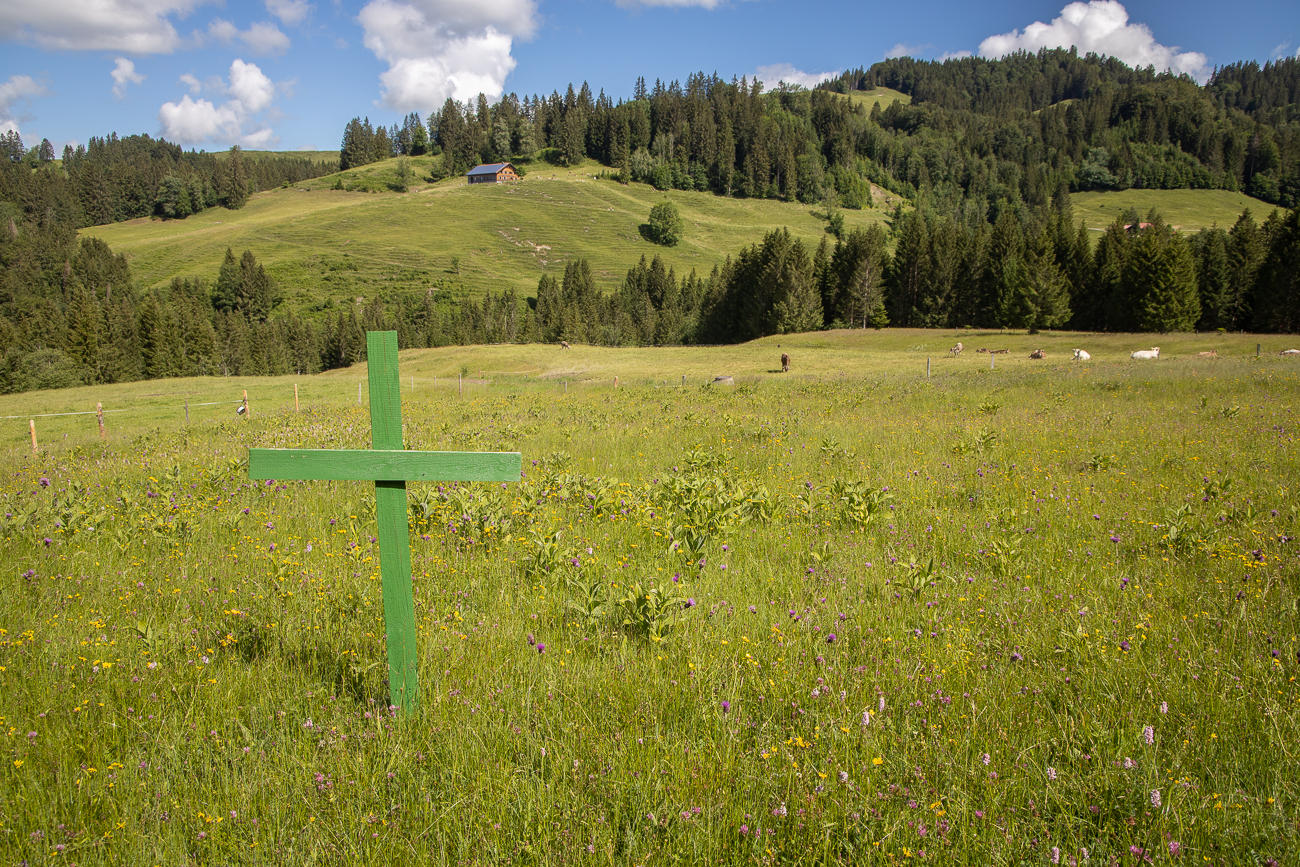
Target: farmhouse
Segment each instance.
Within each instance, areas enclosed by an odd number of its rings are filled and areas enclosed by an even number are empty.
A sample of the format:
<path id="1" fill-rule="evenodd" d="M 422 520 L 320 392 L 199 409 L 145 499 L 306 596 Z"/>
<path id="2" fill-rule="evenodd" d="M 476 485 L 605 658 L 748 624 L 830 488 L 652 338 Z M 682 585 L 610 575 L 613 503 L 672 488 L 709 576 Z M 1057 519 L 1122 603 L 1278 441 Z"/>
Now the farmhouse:
<path id="1" fill-rule="evenodd" d="M 503 182 L 508 181 L 516 181 L 520 178 L 509 163 L 481 164 L 466 173 L 470 184 Z"/>

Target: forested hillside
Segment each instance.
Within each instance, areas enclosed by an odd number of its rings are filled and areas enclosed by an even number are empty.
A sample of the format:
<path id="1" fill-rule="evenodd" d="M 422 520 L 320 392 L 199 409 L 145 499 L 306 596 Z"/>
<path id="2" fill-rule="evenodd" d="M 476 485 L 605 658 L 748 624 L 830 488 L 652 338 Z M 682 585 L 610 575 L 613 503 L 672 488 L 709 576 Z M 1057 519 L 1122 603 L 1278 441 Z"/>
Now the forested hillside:
<path id="1" fill-rule="evenodd" d="M 837 327 L 1070 328 L 1120 331 L 1237 330 L 1300 331 L 1300 153 L 1300 60 L 1220 68 L 1208 84 L 1072 52 L 1045 51 L 992 61 L 974 57 L 938 63 L 899 58 L 850 72 L 814 91 L 694 74 L 685 84 L 638 81 L 633 99 L 616 101 L 583 85 L 560 94 L 446 105 L 426 122 L 414 113 L 387 129 L 355 117 L 344 130 L 338 166 L 347 169 L 394 157 L 433 154 L 436 175 L 453 176 L 480 162 L 511 160 L 519 165 L 601 163 L 600 183 L 640 183 L 722 197 L 767 198 L 806 203 L 825 216 L 827 235 L 813 248 L 784 231 L 771 231 L 702 274 L 678 274 L 656 257 L 631 264 L 617 285 L 597 285 L 587 261 L 567 261 L 563 276 L 545 274 L 535 286 L 465 298 L 398 292 L 305 312 L 278 309 L 279 293 L 252 251 L 230 252 L 219 272 L 141 294 L 124 259 L 99 242 L 75 237 L 79 227 L 145 215 L 175 220 L 207 207 L 239 208 L 253 191 L 322 175 L 336 166 L 296 159 L 197 154 L 145 136 L 97 139 L 55 161 L 48 143 L 26 150 L 14 134 L 0 142 L 0 391 L 193 374 L 312 372 L 362 358 L 365 329 L 395 328 L 403 346 L 562 339 L 614 345 L 741 341 L 764 335 Z M 1236 189 L 1292 211 L 1241 215 L 1234 225 L 1185 234 L 1156 214 L 1125 213 L 1098 236 L 1073 219 L 1070 192 L 1136 189 Z M 846 230 L 837 209 L 873 208 L 872 183 L 899 198 L 886 225 Z M 911 97 L 869 109 L 843 94 L 884 86 Z"/>

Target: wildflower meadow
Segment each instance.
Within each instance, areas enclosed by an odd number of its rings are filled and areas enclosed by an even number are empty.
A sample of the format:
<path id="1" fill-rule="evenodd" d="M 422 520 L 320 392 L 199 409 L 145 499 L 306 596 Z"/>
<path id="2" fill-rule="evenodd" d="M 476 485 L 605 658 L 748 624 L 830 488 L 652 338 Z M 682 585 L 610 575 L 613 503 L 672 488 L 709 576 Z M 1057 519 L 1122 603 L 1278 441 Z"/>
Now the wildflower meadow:
<path id="1" fill-rule="evenodd" d="M 389 704 L 372 483 L 249 479 L 247 448 L 369 448 L 370 417 L 344 384 L 314 401 L 127 430 L 100 440 L 92 428 L 0 453 L 0 865 L 234 865 L 385 862 L 408 864 L 1295 864 L 1300 857 L 1300 541 L 1300 363 L 1268 355 L 1197 359 L 1188 354 L 1145 364 L 1122 359 L 950 363 L 928 378 L 915 358 L 906 371 L 849 367 L 737 376 L 732 386 L 681 385 L 646 368 L 619 383 L 502 376 L 461 393 L 454 380 L 403 394 L 407 449 L 521 452 L 521 483 L 411 483 L 408 499 L 423 708 L 411 715 Z"/>

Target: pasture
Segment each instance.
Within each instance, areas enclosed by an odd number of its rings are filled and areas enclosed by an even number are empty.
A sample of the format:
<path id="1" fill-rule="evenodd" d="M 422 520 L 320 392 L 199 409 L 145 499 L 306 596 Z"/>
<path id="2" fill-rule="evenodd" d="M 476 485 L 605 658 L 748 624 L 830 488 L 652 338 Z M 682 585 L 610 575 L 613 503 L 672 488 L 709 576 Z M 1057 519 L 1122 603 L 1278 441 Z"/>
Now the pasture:
<path id="1" fill-rule="evenodd" d="M 1082 220 L 1090 229 L 1103 230 L 1131 208 L 1135 209 L 1143 221 L 1154 207 L 1166 223 L 1178 227 L 1185 233 L 1192 234 L 1214 226 L 1227 230 L 1232 228 L 1244 210 L 1249 209 L 1257 223 L 1264 221 L 1276 206 L 1237 192 L 1222 190 L 1166 190 L 1130 189 L 1125 191 L 1072 193 L 1070 197 L 1076 222 Z"/>
<path id="2" fill-rule="evenodd" d="M 406 864 L 1135 864 L 1288 864 L 1298 858 L 1300 536 L 1300 363 L 1274 354 L 1295 339 L 1255 336 L 1016 334 L 884 330 L 790 335 L 730 348 L 453 347 L 401 353 L 407 448 L 522 452 L 521 484 L 410 485 L 409 511 L 424 710 L 415 718 L 388 707 L 371 485 L 351 482 L 250 482 L 243 462 L 249 447 L 368 448 L 369 418 L 356 396 L 365 366 L 298 380 L 301 412 L 293 411 L 293 379 L 179 380 L 0 397 L 0 486 L 4 502 L 0 628 L 0 864 L 223 864 L 400 862 Z M 92 415 L 37 418 L 42 451 L 31 454 L 26 414 L 83 410 L 122 407 L 101 441 Z M 1160 361 L 1131 362 L 1127 352 L 1160 344 Z M 734 375 L 735 387 L 701 386 L 718 373 Z M 977 346 L 1009 348 L 992 366 Z M 1093 362 L 1071 364 L 1073 346 L 1089 349 Z M 252 417 L 233 411 L 247 387 Z"/>
<path id="3" fill-rule="evenodd" d="M 812 249 L 826 236 L 824 210 L 817 206 L 758 199 L 731 199 L 701 192 L 657 191 L 648 185 L 595 179 L 602 167 L 590 161 L 580 168 L 562 168 L 534 163 L 520 183 L 470 186 L 460 176 L 435 183 L 415 183 L 409 193 L 347 191 L 385 188 L 395 179 L 398 160 L 389 160 L 255 195 L 239 212 L 213 208 L 180 221 L 137 220 L 83 229 L 82 234 L 99 238 L 127 257 L 141 287 L 165 286 L 175 277 L 199 277 L 214 283 L 227 246 L 237 254 L 249 248 L 282 288 L 289 309 L 309 309 L 327 299 L 347 303 L 357 296 L 373 297 L 395 291 L 449 290 L 463 285 L 478 295 L 512 289 L 530 298 L 542 274 L 563 275 L 566 263 L 586 257 L 601 290 L 614 289 L 641 257 L 660 256 L 683 277 L 695 268 L 702 277 L 772 229 L 786 227 Z M 666 199 L 676 202 L 687 227 L 681 244 L 662 248 L 640 234 L 652 207 Z M 842 211 L 847 229 L 885 220 L 884 202 L 874 210 Z M 435 157 L 410 159 L 416 178 L 426 178 Z M 345 189 L 330 189 L 340 179 Z"/>

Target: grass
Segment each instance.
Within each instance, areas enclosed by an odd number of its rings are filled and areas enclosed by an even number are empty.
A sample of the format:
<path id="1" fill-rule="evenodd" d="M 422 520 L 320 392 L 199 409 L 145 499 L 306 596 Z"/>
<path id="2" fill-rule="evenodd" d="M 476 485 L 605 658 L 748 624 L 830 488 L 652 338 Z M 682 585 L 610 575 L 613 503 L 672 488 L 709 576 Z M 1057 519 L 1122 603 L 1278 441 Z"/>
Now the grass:
<path id="1" fill-rule="evenodd" d="M 253 251 L 284 291 L 291 307 L 308 307 L 327 299 L 344 300 L 391 291 L 463 286 L 477 291 L 512 289 L 531 297 L 543 272 L 562 274 L 566 262 L 586 257 L 603 289 L 613 289 L 640 257 L 659 255 L 682 275 L 695 268 L 702 276 L 767 231 L 784 226 L 814 247 L 824 235 L 825 224 L 816 207 L 765 200 L 730 199 L 706 193 L 660 192 L 644 184 L 623 185 L 593 178 L 599 167 L 593 164 L 571 169 L 535 165 L 520 184 L 469 186 L 459 178 L 415 185 L 409 194 L 336 191 L 329 189 L 340 176 L 346 186 L 384 189 L 396 176 L 396 159 L 257 195 L 240 212 L 213 209 L 180 221 L 138 220 L 83 230 L 126 255 L 141 286 L 166 285 L 174 276 L 215 278 L 226 249 Z M 667 249 L 646 241 L 639 232 L 653 205 L 667 198 L 677 203 L 688 228 L 683 242 Z M 847 228 L 885 219 L 883 209 L 844 212 Z M 411 159 L 416 176 L 426 180 L 432 158 Z"/>
<path id="2" fill-rule="evenodd" d="M 1150 209 L 1155 208 L 1166 222 L 1191 233 L 1215 226 L 1230 230 L 1244 209 L 1250 209 L 1257 222 L 1263 221 L 1275 206 L 1242 194 L 1221 190 L 1143 190 L 1131 189 L 1126 191 L 1073 193 L 1071 197 L 1076 223 L 1081 218 L 1090 229 L 1104 229 L 1130 208 L 1135 208 L 1144 221 Z"/>
<path id="3" fill-rule="evenodd" d="M 1300 774 L 1291 756 L 1300 721 L 1295 417 L 1300 366 L 1271 354 L 1255 360 L 1253 336 L 1216 337 L 1220 360 L 1191 359 L 1197 337 L 966 334 L 965 344 L 1012 348 L 990 371 L 985 356 L 942 357 L 953 333 L 808 334 L 726 349 L 619 350 L 475 346 L 401 353 L 408 447 L 521 451 L 527 476 L 518 486 L 411 486 L 412 539 L 424 714 L 411 720 L 387 711 L 378 574 L 366 484 L 249 482 L 240 462 L 248 446 L 367 447 L 369 422 L 355 395 L 364 368 L 301 380 L 299 414 L 287 380 L 188 380 L 0 398 L 0 415 L 151 401 L 149 412 L 117 415 L 104 442 L 86 417 L 47 419 L 49 439 L 37 457 L 24 445 L 25 421 L 0 444 L 0 493 L 6 504 L 0 551 L 0 863 L 255 863 L 385 860 L 414 864 L 884 863 L 1017 864 L 1083 857 L 1091 863 L 1291 863 L 1300 853 L 1295 820 Z M 252 419 L 237 418 L 230 403 L 182 425 L 176 405 L 182 395 L 236 398 L 249 387 Z M 1154 342 L 1174 358 L 1131 363 L 1123 351 Z M 1077 341 L 1097 360 L 1072 366 L 1054 351 Z M 698 387 L 714 373 L 733 373 L 737 387 Z M 466 370 L 474 380 L 460 396 L 444 379 Z M 771 373 L 780 350 L 794 356 L 790 375 Z M 1042 343 L 1046 362 L 1020 357 Z"/>
<path id="4" fill-rule="evenodd" d="M 909 105 L 912 101 L 910 95 L 885 87 L 879 87 L 869 91 L 852 91 L 846 94 L 853 104 L 863 106 L 868 112 L 877 104 L 881 105 L 882 110 L 894 102 L 900 102 L 905 105 Z"/>

